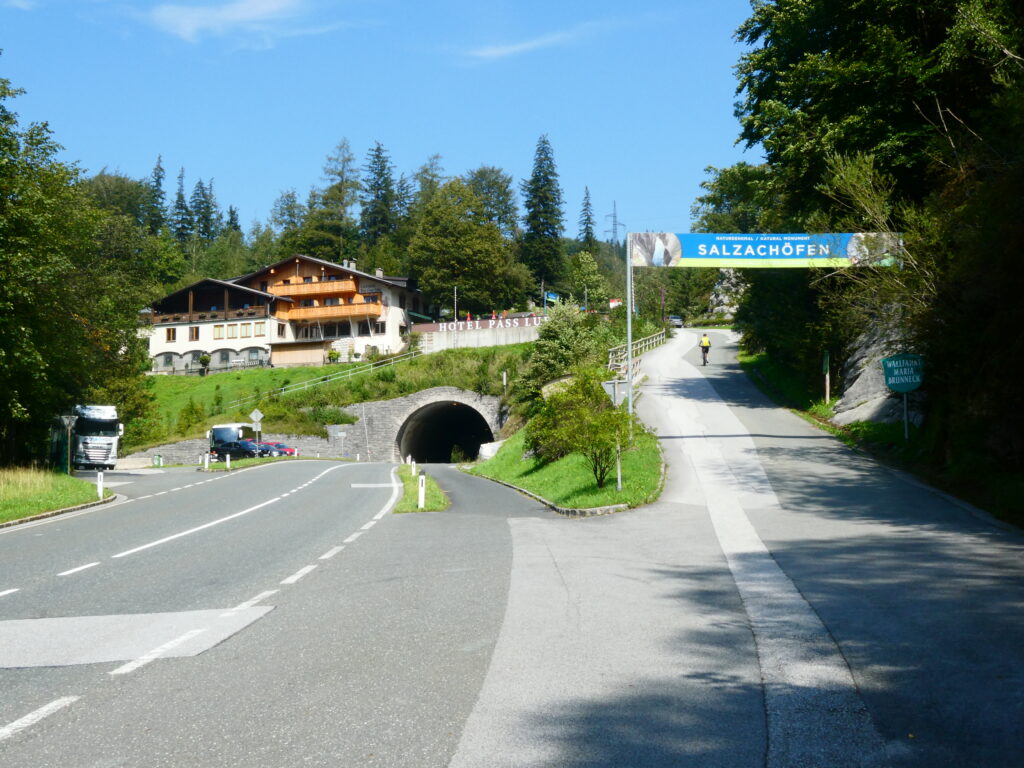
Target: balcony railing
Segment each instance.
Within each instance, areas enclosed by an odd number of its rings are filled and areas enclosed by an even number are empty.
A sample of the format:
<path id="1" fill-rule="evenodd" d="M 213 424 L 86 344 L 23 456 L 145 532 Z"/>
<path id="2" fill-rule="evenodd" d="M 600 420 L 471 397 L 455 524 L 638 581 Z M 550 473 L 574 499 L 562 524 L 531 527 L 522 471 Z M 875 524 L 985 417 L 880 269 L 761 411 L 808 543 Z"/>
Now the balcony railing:
<path id="1" fill-rule="evenodd" d="M 288 320 L 314 319 L 323 320 L 357 318 L 379 318 L 383 313 L 383 306 L 378 303 L 360 303 L 318 307 L 294 307 L 278 313 L 279 319 Z"/>
<path id="2" fill-rule="evenodd" d="M 269 306 L 257 306 L 248 308 L 234 308 L 227 310 L 212 310 L 187 312 L 154 314 L 151 316 L 153 324 L 184 323 L 192 323 L 216 321 L 228 321 L 270 317 Z"/>
<path id="3" fill-rule="evenodd" d="M 267 291 L 275 296 L 302 297 L 325 296 L 356 292 L 356 284 L 354 280 L 347 279 L 345 280 L 333 280 L 317 281 L 309 283 L 275 284 L 270 286 Z"/>

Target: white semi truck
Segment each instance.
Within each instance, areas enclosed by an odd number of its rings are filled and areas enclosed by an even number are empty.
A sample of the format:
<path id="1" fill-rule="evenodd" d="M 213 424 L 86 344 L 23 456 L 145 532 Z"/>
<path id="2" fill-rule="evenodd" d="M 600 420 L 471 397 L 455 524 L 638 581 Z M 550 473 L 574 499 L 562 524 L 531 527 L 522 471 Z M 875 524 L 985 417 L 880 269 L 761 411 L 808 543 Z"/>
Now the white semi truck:
<path id="1" fill-rule="evenodd" d="M 74 417 L 69 436 L 65 421 L 59 429 L 62 433 L 60 441 L 70 457 L 71 466 L 76 469 L 114 469 L 117 459 L 119 438 L 123 435 L 123 425 L 119 422 L 116 407 L 111 405 L 74 405 L 70 415 Z M 70 435 L 70 446 L 65 442 Z"/>

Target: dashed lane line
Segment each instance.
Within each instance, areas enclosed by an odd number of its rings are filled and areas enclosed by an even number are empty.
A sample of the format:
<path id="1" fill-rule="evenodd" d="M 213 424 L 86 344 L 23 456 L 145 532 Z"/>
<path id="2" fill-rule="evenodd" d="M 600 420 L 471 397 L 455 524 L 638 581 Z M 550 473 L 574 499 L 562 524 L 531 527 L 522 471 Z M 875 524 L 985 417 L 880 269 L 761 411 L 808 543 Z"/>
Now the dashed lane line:
<path id="1" fill-rule="evenodd" d="M 280 582 L 281 585 L 289 585 L 294 584 L 306 575 L 316 569 L 317 565 L 310 565 L 302 568 L 294 574 L 285 579 Z"/>
<path id="2" fill-rule="evenodd" d="M 51 702 L 0 729 L 0 742 L 5 740 L 28 728 L 49 716 L 77 701 L 80 696 L 66 696 Z"/>
<path id="3" fill-rule="evenodd" d="M 76 567 L 60 573 L 58 573 L 58 576 L 68 576 L 85 570 L 96 566 L 100 564 L 99 561 Z"/>
<path id="4" fill-rule="evenodd" d="M 2 597 L 19 591 L 19 588 L 13 588 L 1 591 L 0 592 L 0 597 Z"/>

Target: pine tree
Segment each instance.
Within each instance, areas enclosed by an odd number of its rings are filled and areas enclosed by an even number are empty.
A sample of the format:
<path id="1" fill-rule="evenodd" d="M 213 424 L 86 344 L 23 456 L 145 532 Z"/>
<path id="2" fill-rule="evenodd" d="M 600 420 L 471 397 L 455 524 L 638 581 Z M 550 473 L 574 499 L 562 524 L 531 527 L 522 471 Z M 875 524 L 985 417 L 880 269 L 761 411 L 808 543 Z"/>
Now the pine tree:
<path id="1" fill-rule="evenodd" d="M 582 208 L 579 220 L 579 233 L 577 238 L 582 250 L 589 252 L 591 254 L 597 253 L 598 246 L 594 231 L 594 224 L 593 211 L 590 196 L 589 188 L 585 186 L 585 191 L 583 201 Z"/>
<path id="2" fill-rule="evenodd" d="M 195 233 L 203 243 L 208 244 L 215 240 L 221 227 L 221 215 L 213 191 L 213 181 L 205 185 L 200 178 L 196 183 L 189 201 L 189 206 L 192 212 Z"/>
<path id="3" fill-rule="evenodd" d="M 167 223 L 165 208 L 165 193 L 163 187 L 165 172 L 162 166 L 162 158 L 159 154 L 147 184 L 148 196 L 145 207 L 145 225 L 148 232 L 154 235 Z"/>
<path id="4" fill-rule="evenodd" d="M 360 226 L 364 246 L 370 249 L 381 237 L 393 235 L 397 228 L 398 220 L 396 209 L 397 195 L 394 177 L 394 170 L 386 150 L 380 142 L 375 142 L 374 148 L 368 152 L 367 164 L 364 168 L 362 203 Z"/>
<path id="5" fill-rule="evenodd" d="M 241 232 L 241 229 L 238 210 L 233 206 L 228 206 L 227 219 L 225 225 L 225 230 Z"/>
<path id="6" fill-rule="evenodd" d="M 179 173 L 175 201 L 169 213 L 168 222 L 175 240 L 183 250 L 191 238 L 195 228 L 192 212 L 185 197 L 184 188 L 184 168 L 181 168 Z"/>
<path id="7" fill-rule="evenodd" d="M 536 279 L 550 285 L 560 279 L 564 273 L 564 263 L 561 240 L 563 228 L 562 193 L 558 183 L 558 176 L 551 146 L 547 136 L 543 135 L 538 140 L 531 177 L 522 183 L 521 188 L 526 211 L 521 250 L 522 260 L 530 269 Z"/>

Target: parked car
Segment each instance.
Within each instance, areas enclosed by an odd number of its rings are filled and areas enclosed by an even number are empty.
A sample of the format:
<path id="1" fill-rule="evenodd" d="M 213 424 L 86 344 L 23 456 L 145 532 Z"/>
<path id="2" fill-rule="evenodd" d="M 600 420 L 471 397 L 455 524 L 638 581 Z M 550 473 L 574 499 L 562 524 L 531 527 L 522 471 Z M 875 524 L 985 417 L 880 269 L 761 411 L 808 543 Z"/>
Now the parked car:
<path id="1" fill-rule="evenodd" d="M 270 456 L 274 457 L 282 455 L 282 451 L 278 448 L 276 444 L 263 442 L 257 444 L 262 456 Z"/>
<path id="2" fill-rule="evenodd" d="M 295 448 L 283 443 L 274 443 L 270 444 L 273 445 L 281 455 L 291 456 L 295 456 L 299 452 Z"/>
<path id="3" fill-rule="evenodd" d="M 259 456 L 259 452 L 256 448 L 254 444 L 247 441 L 232 441 L 219 444 L 210 450 L 211 457 L 218 461 L 224 461 L 228 455 L 233 459 L 242 458 L 255 458 Z"/>
<path id="4" fill-rule="evenodd" d="M 681 316 L 675 315 L 669 315 L 668 319 L 671 325 L 679 328 L 683 327 L 683 321 Z"/>

